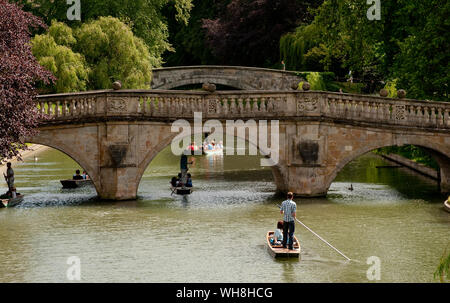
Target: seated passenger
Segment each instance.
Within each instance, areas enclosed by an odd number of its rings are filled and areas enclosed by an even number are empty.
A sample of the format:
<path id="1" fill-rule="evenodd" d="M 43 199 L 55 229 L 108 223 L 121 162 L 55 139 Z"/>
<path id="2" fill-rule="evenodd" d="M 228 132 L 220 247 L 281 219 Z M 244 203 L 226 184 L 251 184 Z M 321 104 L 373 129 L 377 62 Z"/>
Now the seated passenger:
<path id="1" fill-rule="evenodd" d="M 178 178 L 177 177 L 173 177 L 170 182 L 171 186 L 173 187 L 177 187 Z"/>
<path id="2" fill-rule="evenodd" d="M 281 244 L 283 240 L 283 231 L 282 233 L 283 227 L 283 221 L 278 221 L 277 226 L 277 228 L 274 233 L 270 241 L 272 245 L 281 245 Z"/>
<path id="3" fill-rule="evenodd" d="M 192 187 L 192 180 L 191 175 L 189 172 L 187 175 L 186 187 Z"/>
<path id="4" fill-rule="evenodd" d="M 180 173 L 178 173 L 178 179 L 177 177 L 176 187 L 182 187 L 183 185 L 181 181 L 182 177 L 182 174 Z"/>
<path id="5" fill-rule="evenodd" d="M 83 172 L 82 176 L 84 180 L 89 180 L 89 176 L 85 170 L 83 170 Z"/>
<path id="6" fill-rule="evenodd" d="M 83 176 L 80 175 L 80 170 L 76 170 L 76 174 L 74 175 L 73 176 L 73 180 L 82 180 L 84 179 Z"/>

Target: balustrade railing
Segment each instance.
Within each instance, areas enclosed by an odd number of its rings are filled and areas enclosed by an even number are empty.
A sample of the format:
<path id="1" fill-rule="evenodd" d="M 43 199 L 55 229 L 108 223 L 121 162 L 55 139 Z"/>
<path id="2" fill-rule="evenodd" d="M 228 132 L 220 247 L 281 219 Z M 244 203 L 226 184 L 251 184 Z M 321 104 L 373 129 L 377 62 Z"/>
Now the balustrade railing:
<path id="1" fill-rule="evenodd" d="M 404 99 L 394 99 L 370 96 L 312 91 L 305 92 L 241 91 L 223 91 L 210 94 L 205 92 L 129 90 L 111 91 L 103 91 L 85 92 L 70 94 L 62 94 L 39 96 L 36 100 L 38 110 L 46 116 L 44 123 L 69 121 L 74 120 L 78 121 L 100 118 L 112 118 L 116 117 L 148 119 L 164 119 L 193 118 L 194 112 L 202 112 L 203 118 L 226 119 L 241 119 L 245 118 L 268 119 L 300 119 L 304 117 L 320 117 L 328 119 L 352 121 L 365 123 L 399 125 L 423 128 L 429 128 L 450 129 L 450 103 Z"/>

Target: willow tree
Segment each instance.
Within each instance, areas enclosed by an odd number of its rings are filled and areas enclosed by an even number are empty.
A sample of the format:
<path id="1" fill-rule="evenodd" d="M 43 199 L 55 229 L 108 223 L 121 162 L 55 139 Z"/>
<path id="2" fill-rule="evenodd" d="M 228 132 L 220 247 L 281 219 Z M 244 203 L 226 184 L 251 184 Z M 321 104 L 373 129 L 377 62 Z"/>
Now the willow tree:
<path id="1" fill-rule="evenodd" d="M 24 5 L 24 9 L 30 11 L 44 20 L 47 25 L 50 25 L 53 20 L 64 22 L 74 29 L 78 27 L 84 23 L 96 20 L 100 17 L 116 17 L 128 25 L 136 36 L 141 38 L 147 44 L 151 57 L 153 66 L 159 66 L 163 63 L 161 56 L 163 52 L 174 50 L 168 41 L 169 35 L 167 21 L 167 17 L 164 13 L 166 7 L 174 7 L 174 17 L 179 23 L 187 24 L 190 16 L 190 11 L 192 7 L 192 0 L 88 0 L 81 0 L 81 21 L 71 21 L 67 20 L 67 11 L 69 7 L 64 0 L 35 0 L 31 1 L 27 0 L 10 0 L 20 3 Z"/>
<path id="2" fill-rule="evenodd" d="M 57 80 L 53 90 L 57 92 L 69 92 L 90 89 L 103 89 L 110 88 L 112 83 L 117 80 L 121 81 L 124 88 L 140 89 L 150 87 L 152 63 L 158 60 L 150 55 L 149 49 L 142 39 L 135 36 L 128 25 L 113 17 L 100 17 L 99 19 L 88 22 L 73 30 L 64 23 L 54 21 L 50 27 L 47 33 L 35 36 L 32 41 L 34 55 L 38 58 L 40 63 L 56 74 Z"/>
<path id="3" fill-rule="evenodd" d="M 38 60 L 40 64 L 48 69 L 56 76 L 57 80 L 54 85 L 50 88 L 48 92 L 54 92 L 63 93 L 68 92 L 83 91 L 87 89 L 88 85 L 89 72 L 90 70 L 83 55 L 73 51 L 72 48 L 77 41 L 74 36 L 72 29 L 63 23 L 54 21 L 49 29 L 48 33 L 40 35 L 36 35 L 32 40 L 32 51 Z"/>
<path id="4" fill-rule="evenodd" d="M 365 1 L 355 0 L 326 0 L 315 12 L 314 20 L 310 23 L 301 25 L 296 31 L 284 36 L 280 41 L 280 49 L 282 57 L 289 64 L 300 69 L 311 68 L 311 63 L 318 69 L 330 70 L 343 77 L 350 70 L 354 77 L 372 87 L 368 92 L 375 92 L 375 87 L 370 85 L 374 81 L 396 81 L 400 87 L 408 91 L 408 96 L 414 98 L 441 100 L 448 100 L 449 62 L 450 34 L 448 16 L 450 12 L 450 2 L 445 0 L 432 0 L 428 1 L 414 0 L 382 1 L 380 20 L 369 20 L 367 14 L 370 7 Z"/>

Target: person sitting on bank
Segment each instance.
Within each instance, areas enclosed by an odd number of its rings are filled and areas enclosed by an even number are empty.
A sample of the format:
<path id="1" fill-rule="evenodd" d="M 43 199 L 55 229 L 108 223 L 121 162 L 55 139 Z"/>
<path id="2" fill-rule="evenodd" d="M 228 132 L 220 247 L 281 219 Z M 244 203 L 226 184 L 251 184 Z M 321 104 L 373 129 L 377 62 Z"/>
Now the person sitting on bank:
<path id="1" fill-rule="evenodd" d="M 191 187 L 193 186 L 192 184 L 192 180 L 191 175 L 189 172 L 187 175 L 186 187 Z"/>
<path id="2" fill-rule="evenodd" d="M 73 180 L 82 180 L 84 179 L 82 175 L 80 175 L 80 170 L 76 170 L 74 177 L 73 175 Z"/>
<path id="3" fill-rule="evenodd" d="M 282 244 L 285 249 L 288 244 L 290 250 L 293 250 L 294 233 L 295 229 L 296 208 L 296 204 L 293 200 L 293 192 L 288 192 L 287 196 L 287 200 L 284 201 L 281 206 L 280 213 L 283 214 L 283 239 Z"/>
<path id="4" fill-rule="evenodd" d="M 274 233 L 271 239 L 270 240 L 272 245 L 279 245 L 282 243 L 283 239 L 283 232 L 282 234 L 283 226 L 283 221 L 278 221 L 277 226 L 277 228 Z"/>

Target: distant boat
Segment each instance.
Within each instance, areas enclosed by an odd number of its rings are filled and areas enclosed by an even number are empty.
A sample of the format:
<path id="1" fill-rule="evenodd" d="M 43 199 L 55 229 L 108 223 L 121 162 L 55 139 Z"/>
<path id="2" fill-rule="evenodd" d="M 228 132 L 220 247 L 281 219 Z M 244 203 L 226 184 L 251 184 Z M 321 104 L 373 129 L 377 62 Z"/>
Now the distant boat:
<path id="1" fill-rule="evenodd" d="M 293 250 L 289 250 L 288 248 L 283 248 L 282 245 L 273 245 L 270 243 L 270 239 L 271 239 L 274 233 L 273 231 L 268 231 L 266 238 L 268 249 L 271 255 L 276 258 L 281 257 L 287 258 L 291 257 L 294 258 L 298 258 L 300 254 L 301 250 L 300 244 L 298 240 L 294 234 L 294 243 Z"/>
<path id="2" fill-rule="evenodd" d="M 450 212 L 450 201 L 448 200 L 447 199 L 444 203 L 444 209 L 448 212 Z"/>
<path id="3" fill-rule="evenodd" d="M 70 179 L 66 180 L 60 180 L 61 184 L 62 184 L 63 188 L 75 188 L 88 186 L 93 184 L 92 180 L 90 179 L 84 180 L 86 179 L 81 180 L 77 180 Z"/>
<path id="4" fill-rule="evenodd" d="M 24 196 L 25 195 L 19 194 L 18 194 L 16 198 L 2 199 L 0 199 L 0 208 L 8 208 L 16 206 L 21 203 L 22 203 Z"/>
<path id="5" fill-rule="evenodd" d="M 173 193 L 174 193 L 178 195 L 188 195 L 192 193 L 193 191 L 193 187 L 180 187 L 174 188 L 176 187 L 171 187 L 172 194 Z"/>
<path id="6" fill-rule="evenodd" d="M 223 155 L 223 149 L 216 149 L 212 150 L 204 150 L 204 153 L 207 155 Z"/>

